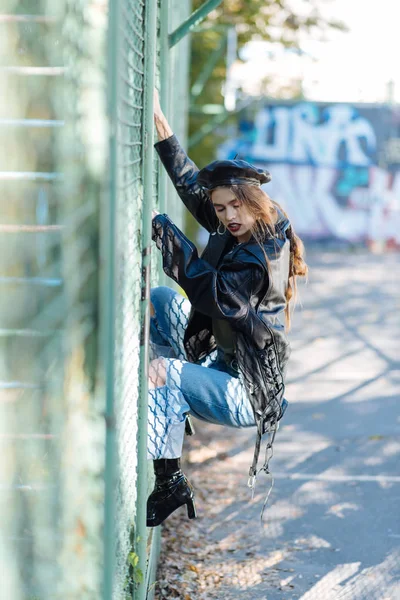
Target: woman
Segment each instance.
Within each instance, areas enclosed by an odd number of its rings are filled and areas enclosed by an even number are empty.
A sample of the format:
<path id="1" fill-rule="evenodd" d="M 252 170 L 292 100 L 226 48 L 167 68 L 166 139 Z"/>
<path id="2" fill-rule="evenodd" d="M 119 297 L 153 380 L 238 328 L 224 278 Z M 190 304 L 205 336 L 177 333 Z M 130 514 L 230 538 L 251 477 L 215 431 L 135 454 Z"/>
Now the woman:
<path id="1" fill-rule="evenodd" d="M 287 328 L 290 323 L 289 302 L 296 288 L 296 276 L 306 274 L 307 267 L 303 259 L 303 246 L 279 205 L 271 200 L 259 186 L 270 181 L 269 173 L 240 160 L 214 162 L 199 171 L 180 146 L 161 110 L 156 93 L 154 118 L 159 141 L 156 149 L 182 201 L 197 220 L 210 234 L 208 245 L 200 259 L 195 247 L 166 215 L 155 214 L 153 218 L 153 239 L 162 254 L 164 272 L 185 291 L 188 300 L 166 287 L 152 289 L 151 341 L 153 345 L 166 347 L 169 352 L 151 361 L 149 381 L 149 425 L 148 454 L 153 459 L 156 483 L 147 505 L 147 526 L 157 526 L 180 506 L 186 504 L 189 518 L 196 517 L 193 488 L 181 470 L 180 461 L 186 417 L 190 414 L 209 422 L 236 427 L 257 426 L 256 446 L 250 476 L 253 483 L 257 472 L 257 463 L 262 435 L 269 431 L 273 436 L 287 403 L 284 397 L 284 375 L 290 349 L 285 334 L 284 315 Z"/>

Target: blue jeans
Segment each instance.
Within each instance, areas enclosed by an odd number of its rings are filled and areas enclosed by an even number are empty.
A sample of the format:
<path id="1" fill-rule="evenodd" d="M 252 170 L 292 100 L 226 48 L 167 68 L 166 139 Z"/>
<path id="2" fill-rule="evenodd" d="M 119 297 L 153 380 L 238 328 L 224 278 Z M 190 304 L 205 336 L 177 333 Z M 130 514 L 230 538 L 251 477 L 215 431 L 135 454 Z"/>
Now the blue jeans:
<path id="1" fill-rule="evenodd" d="M 151 290 L 151 300 L 156 314 L 151 318 L 150 331 L 150 338 L 153 357 L 163 356 L 166 366 L 166 382 L 164 386 L 149 390 L 148 431 L 148 459 L 174 458 L 181 457 L 186 415 L 191 414 L 197 418 L 211 423 L 236 427 L 246 427 L 255 425 L 253 410 L 247 396 L 241 376 L 230 370 L 219 353 L 215 352 L 208 356 L 199 364 L 186 362 L 183 340 L 190 310 L 189 301 L 168 287 L 158 287 Z"/>

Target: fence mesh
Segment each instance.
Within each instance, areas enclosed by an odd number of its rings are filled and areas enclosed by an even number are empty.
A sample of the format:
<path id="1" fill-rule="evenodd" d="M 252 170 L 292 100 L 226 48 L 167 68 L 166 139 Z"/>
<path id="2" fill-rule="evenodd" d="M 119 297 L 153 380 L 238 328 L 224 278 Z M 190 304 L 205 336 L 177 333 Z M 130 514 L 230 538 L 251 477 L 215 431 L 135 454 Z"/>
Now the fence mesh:
<path id="1" fill-rule="evenodd" d="M 101 204 L 107 181 L 106 172 L 108 143 L 105 111 L 107 10 L 105 3 L 100 0 L 90 2 L 66 0 L 60 11 L 57 45 L 61 45 L 64 73 L 52 95 L 55 110 L 64 120 L 64 126 L 60 128 L 55 151 L 59 171 L 64 175 L 59 193 L 63 226 L 62 251 L 65 298 L 63 372 L 64 429 L 60 465 L 63 481 L 61 514 L 62 518 L 63 543 L 59 555 L 59 596 L 65 598 L 97 598 L 101 595 L 103 558 L 102 537 L 104 487 L 102 481 L 104 457 L 104 403 L 103 378 L 99 356 L 99 335 L 103 317 L 100 304 L 100 281 L 99 256 L 101 236 L 100 222 Z M 55 9 L 49 1 L 49 10 Z"/>
<path id="2" fill-rule="evenodd" d="M 120 0 L 118 30 L 109 34 L 118 46 L 117 61 L 109 66 L 118 70 L 116 165 L 118 170 L 114 196 L 116 216 L 116 255 L 104 256 L 105 240 L 109 232 L 105 217 L 110 201 L 108 165 L 111 157 L 108 137 L 106 60 L 110 4 L 105 0 L 38 0 L 33 13 L 29 0 L 5 0 L 0 17 L 0 80 L 4 93 L 0 103 L 0 185 L 2 209 L 0 267 L 0 441 L 3 460 L 0 469 L 2 594 L 14 600 L 97 599 L 102 596 L 103 560 L 104 467 L 105 347 L 108 341 L 101 338 L 105 317 L 101 253 L 105 261 L 112 260 L 115 270 L 115 407 L 117 434 L 118 483 L 116 494 L 116 560 L 114 598 L 132 597 L 136 575 L 132 562 L 132 528 L 136 511 L 138 407 L 140 370 L 140 315 L 143 188 L 144 84 L 147 34 L 144 1 Z M 151 269 L 152 286 L 158 284 L 160 259 L 155 251 Z M 158 206 L 158 159 L 153 168 L 153 206 Z M 175 97 L 184 97 L 184 77 L 174 89 Z M 160 20 L 158 22 L 157 60 L 160 64 Z M 169 74 L 158 70 L 158 81 L 165 84 Z M 181 209 L 173 208 L 178 219 Z"/>
<path id="3" fill-rule="evenodd" d="M 143 133 L 144 60 L 145 51 L 144 2 L 136 2 L 133 7 L 128 0 L 121 2 L 121 12 L 119 23 L 120 44 L 118 118 L 118 171 L 116 203 L 117 222 L 115 358 L 116 363 L 115 408 L 117 423 L 117 439 L 119 470 L 119 486 L 116 499 L 117 555 L 115 578 L 115 598 L 123 598 L 124 591 L 130 591 L 132 582 L 127 580 L 129 556 L 132 550 L 132 530 L 135 514 L 137 457 L 136 450 L 139 377 L 140 324 L 139 320 L 141 283 L 141 233 L 143 189 L 142 181 L 143 155 L 142 151 Z"/>
<path id="4" fill-rule="evenodd" d="M 0 182 L 2 207 L 0 280 L 2 288 L 0 312 L 1 344 L 1 501 L 2 513 L 1 526 L 2 592 L 5 598 L 99 598 L 101 591 L 101 558 L 102 486 L 100 477 L 103 460 L 101 407 L 96 398 L 98 294 L 98 217 L 100 192 L 103 182 L 105 148 L 104 121 L 96 122 L 97 114 L 104 115 L 104 62 L 99 59 L 104 53 L 106 15 L 102 3 L 66 2 L 55 3 L 35 2 L 35 14 L 29 2 L 5 2 L 0 17 L 0 75 L 3 92 L 0 110 L 1 164 Z"/>

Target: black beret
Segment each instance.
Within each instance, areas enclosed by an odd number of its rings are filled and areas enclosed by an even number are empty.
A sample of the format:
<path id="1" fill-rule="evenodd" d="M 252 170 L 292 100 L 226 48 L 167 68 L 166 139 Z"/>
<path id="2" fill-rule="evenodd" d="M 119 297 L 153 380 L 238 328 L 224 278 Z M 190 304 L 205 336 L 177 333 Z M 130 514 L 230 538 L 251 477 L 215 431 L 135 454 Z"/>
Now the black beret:
<path id="1" fill-rule="evenodd" d="M 197 178 L 197 183 L 201 186 L 209 191 L 221 186 L 227 186 L 240 184 L 244 184 L 258 186 L 262 184 L 267 183 L 271 180 L 271 176 L 269 172 L 265 170 L 257 168 L 244 160 L 218 160 L 211 163 L 199 171 Z"/>

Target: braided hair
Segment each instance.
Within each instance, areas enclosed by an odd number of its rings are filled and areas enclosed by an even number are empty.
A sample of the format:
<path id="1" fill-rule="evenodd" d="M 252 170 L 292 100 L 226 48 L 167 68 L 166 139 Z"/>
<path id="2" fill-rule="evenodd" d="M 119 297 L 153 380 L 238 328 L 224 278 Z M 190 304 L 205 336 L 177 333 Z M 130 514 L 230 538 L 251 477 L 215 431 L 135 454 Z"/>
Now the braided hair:
<path id="1" fill-rule="evenodd" d="M 250 186 L 232 186 L 232 190 L 238 199 L 245 203 L 247 207 L 256 218 L 257 222 L 253 232 L 254 237 L 261 247 L 263 238 L 268 234 L 274 236 L 275 231 L 274 229 L 272 213 L 276 213 L 276 209 L 279 209 L 285 216 L 290 221 L 288 216 L 279 203 L 271 199 L 265 191 L 259 188 L 250 188 Z M 296 234 L 291 223 L 286 232 L 287 237 L 290 242 L 289 272 L 287 285 L 285 293 L 286 302 L 285 313 L 285 322 L 286 330 L 289 331 L 291 324 L 291 316 L 295 307 L 297 296 L 297 277 L 306 277 L 308 273 L 308 267 L 304 259 L 305 250 L 303 242 Z M 264 250 L 267 265 L 268 259 Z"/>
<path id="2" fill-rule="evenodd" d="M 287 287 L 285 294 L 286 300 L 285 317 L 287 330 L 290 330 L 291 320 L 291 314 L 294 308 L 297 296 L 297 283 L 296 279 L 298 276 L 305 277 L 308 273 L 308 267 L 304 259 L 304 246 L 302 241 L 295 233 L 291 224 L 285 233 L 290 242 L 290 248 L 289 271 Z M 293 308 L 291 311 L 290 301 L 293 300 L 292 304 Z"/>

